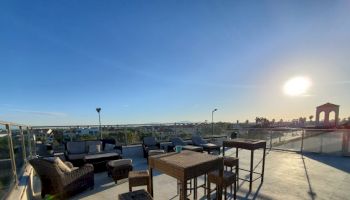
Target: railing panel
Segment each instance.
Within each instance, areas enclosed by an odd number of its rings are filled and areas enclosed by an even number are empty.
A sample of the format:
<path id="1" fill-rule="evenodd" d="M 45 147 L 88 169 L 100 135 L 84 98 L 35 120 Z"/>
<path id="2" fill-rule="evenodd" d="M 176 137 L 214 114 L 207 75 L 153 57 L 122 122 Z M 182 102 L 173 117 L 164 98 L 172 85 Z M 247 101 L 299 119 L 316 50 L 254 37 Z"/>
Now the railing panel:
<path id="1" fill-rule="evenodd" d="M 305 130 L 305 135 L 303 152 L 324 153 L 331 154 L 342 155 L 343 151 L 343 134 L 348 134 L 346 130 Z"/>
<path id="2" fill-rule="evenodd" d="M 13 183 L 14 182 L 12 174 L 12 169 L 10 155 L 8 141 L 9 137 L 5 126 L 4 125 L 0 125 L 0 198 L 1 200 L 10 188 L 12 182 Z"/>
<path id="3" fill-rule="evenodd" d="M 22 173 L 22 172 L 25 162 L 24 163 L 25 158 L 23 152 L 24 154 L 22 143 L 22 138 L 23 140 L 19 127 L 17 126 L 10 126 L 12 135 L 12 140 L 14 153 L 16 166 L 17 176 L 18 177 L 20 177 Z"/>

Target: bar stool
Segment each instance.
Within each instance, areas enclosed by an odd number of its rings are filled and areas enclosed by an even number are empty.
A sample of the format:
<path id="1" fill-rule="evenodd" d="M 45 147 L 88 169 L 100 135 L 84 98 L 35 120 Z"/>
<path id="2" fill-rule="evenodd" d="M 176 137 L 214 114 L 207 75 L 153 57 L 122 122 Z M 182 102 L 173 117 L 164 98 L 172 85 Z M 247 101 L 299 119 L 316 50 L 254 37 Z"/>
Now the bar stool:
<path id="1" fill-rule="evenodd" d="M 236 183 L 237 188 L 235 189 L 238 189 L 239 173 L 239 158 L 235 157 L 224 156 L 223 158 L 224 160 L 224 166 L 225 166 L 227 171 L 228 171 L 228 167 L 230 167 L 230 170 L 229 171 L 233 172 L 233 167 L 235 167 L 236 178 L 237 184 Z M 230 192 L 232 193 L 232 186 L 231 184 L 230 190 L 231 190 Z"/>
<path id="2" fill-rule="evenodd" d="M 210 189 L 210 184 L 213 183 L 217 185 L 222 185 L 223 189 L 224 187 L 224 192 L 225 200 L 227 199 L 227 188 L 228 186 L 232 186 L 233 183 L 234 185 L 234 199 L 236 199 L 236 175 L 234 172 L 228 171 L 223 171 L 223 175 L 221 178 L 218 170 L 215 171 L 211 172 L 208 174 L 207 183 L 207 199 L 210 199 L 210 193 L 212 192 Z M 214 189 L 217 190 L 217 187 Z"/>
<path id="3" fill-rule="evenodd" d="M 138 171 L 130 171 L 128 177 L 129 175 L 129 189 L 130 193 L 132 191 L 132 187 L 134 187 L 146 185 L 147 187 L 147 191 L 150 192 L 151 192 L 150 187 L 150 175 L 148 171 L 149 170 L 142 170 Z"/>

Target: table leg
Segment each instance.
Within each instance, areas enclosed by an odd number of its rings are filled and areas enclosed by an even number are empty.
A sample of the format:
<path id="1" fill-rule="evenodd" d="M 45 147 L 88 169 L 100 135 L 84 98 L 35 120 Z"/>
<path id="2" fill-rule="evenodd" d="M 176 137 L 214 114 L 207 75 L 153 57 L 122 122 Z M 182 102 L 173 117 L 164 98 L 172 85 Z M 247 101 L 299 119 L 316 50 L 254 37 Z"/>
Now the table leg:
<path id="1" fill-rule="evenodd" d="M 197 177 L 195 177 L 194 180 L 194 200 L 197 200 Z"/>
<path id="2" fill-rule="evenodd" d="M 252 187 L 253 173 L 253 168 L 254 154 L 254 150 L 251 150 L 251 154 L 250 169 L 250 179 L 249 183 L 250 181 L 249 186 L 249 191 L 251 191 Z"/>
<path id="3" fill-rule="evenodd" d="M 238 159 L 238 148 L 236 148 L 236 156 Z"/>
<path id="4" fill-rule="evenodd" d="M 223 156 L 225 156 L 225 146 L 223 144 Z"/>
<path id="5" fill-rule="evenodd" d="M 153 197 L 154 197 L 153 194 L 153 170 L 150 166 L 149 169 L 150 176 L 149 179 L 150 177 L 149 183 L 151 192 L 150 190 L 151 195 L 150 193 L 150 195 Z"/>
<path id="6" fill-rule="evenodd" d="M 217 187 L 217 198 L 215 199 L 222 200 L 222 194 L 223 188 L 223 184 L 218 184 Z M 222 177 L 223 177 L 223 166 L 219 171 L 219 176 Z"/>
<path id="7" fill-rule="evenodd" d="M 180 197 L 180 200 L 186 200 L 187 196 L 186 198 L 187 194 L 187 181 L 185 180 L 183 181 L 181 181 Z"/>
<path id="8" fill-rule="evenodd" d="M 267 147 L 264 147 L 263 152 L 263 157 L 262 168 L 261 181 L 262 183 L 264 179 L 264 175 L 265 163 L 266 149 L 266 148 Z"/>

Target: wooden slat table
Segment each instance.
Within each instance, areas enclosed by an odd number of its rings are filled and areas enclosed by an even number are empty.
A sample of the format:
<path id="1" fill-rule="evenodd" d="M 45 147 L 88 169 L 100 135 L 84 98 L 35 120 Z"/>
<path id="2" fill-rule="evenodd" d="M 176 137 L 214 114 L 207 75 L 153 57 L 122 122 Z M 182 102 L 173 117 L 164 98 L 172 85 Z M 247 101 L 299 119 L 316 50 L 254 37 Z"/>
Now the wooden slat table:
<path id="1" fill-rule="evenodd" d="M 223 172 L 223 158 L 217 156 L 185 150 L 180 153 L 170 153 L 159 155 L 153 156 L 149 158 L 149 167 L 151 186 L 151 196 L 153 196 L 153 169 L 154 169 L 177 179 L 181 182 L 181 188 L 180 199 L 185 200 L 187 192 L 187 181 L 193 178 L 206 174 L 211 171 L 219 170 L 221 176 Z M 218 186 L 218 199 L 221 200 L 222 198 L 222 186 Z"/>
<path id="2" fill-rule="evenodd" d="M 226 140 L 228 141 L 223 141 L 223 157 L 225 154 L 225 147 L 232 148 L 236 148 L 236 156 L 238 159 L 238 150 L 239 148 L 249 150 L 251 151 L 250 166 L 250 170 L 241 169 L 239 170 L 244 170 L 249 172 L 250 174 L 249 180 L 242 179 L 240 180 L 249 181 L 249 191 L 251 191 L 252 187 L 252 182 L 256 180 L 257 179 L 253 180 L 253 173 L 260 174 L 261 182 L 262 184 L 264 177 L 265 160 L 266 148 L 266 141 L 264 140 L 244 139 L 242 138 L 236 138 L 238 139 Z M 254 150 L 260 149 L 261 147 L 263 150 L 262 168 L 262 172 L 260 173 L 254 172 L 253 166 L 254 154 Z"/>

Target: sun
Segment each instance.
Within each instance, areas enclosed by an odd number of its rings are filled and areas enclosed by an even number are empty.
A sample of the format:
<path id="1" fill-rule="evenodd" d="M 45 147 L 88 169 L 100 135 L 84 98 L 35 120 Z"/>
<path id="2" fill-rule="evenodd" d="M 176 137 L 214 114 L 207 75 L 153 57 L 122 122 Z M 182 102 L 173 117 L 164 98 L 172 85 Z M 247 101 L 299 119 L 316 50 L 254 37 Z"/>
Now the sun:
<path id="1" fill-rule="evenodd" d="M 283 87 L 283 91 L 286 95 L 293 96 L 300 96 L 305 95 L 308 91 L 312 84 L 310 79 L 308 77 L 298 76 L 296 77 L 294 77 L 285 82 L 284 86 Z"/>

